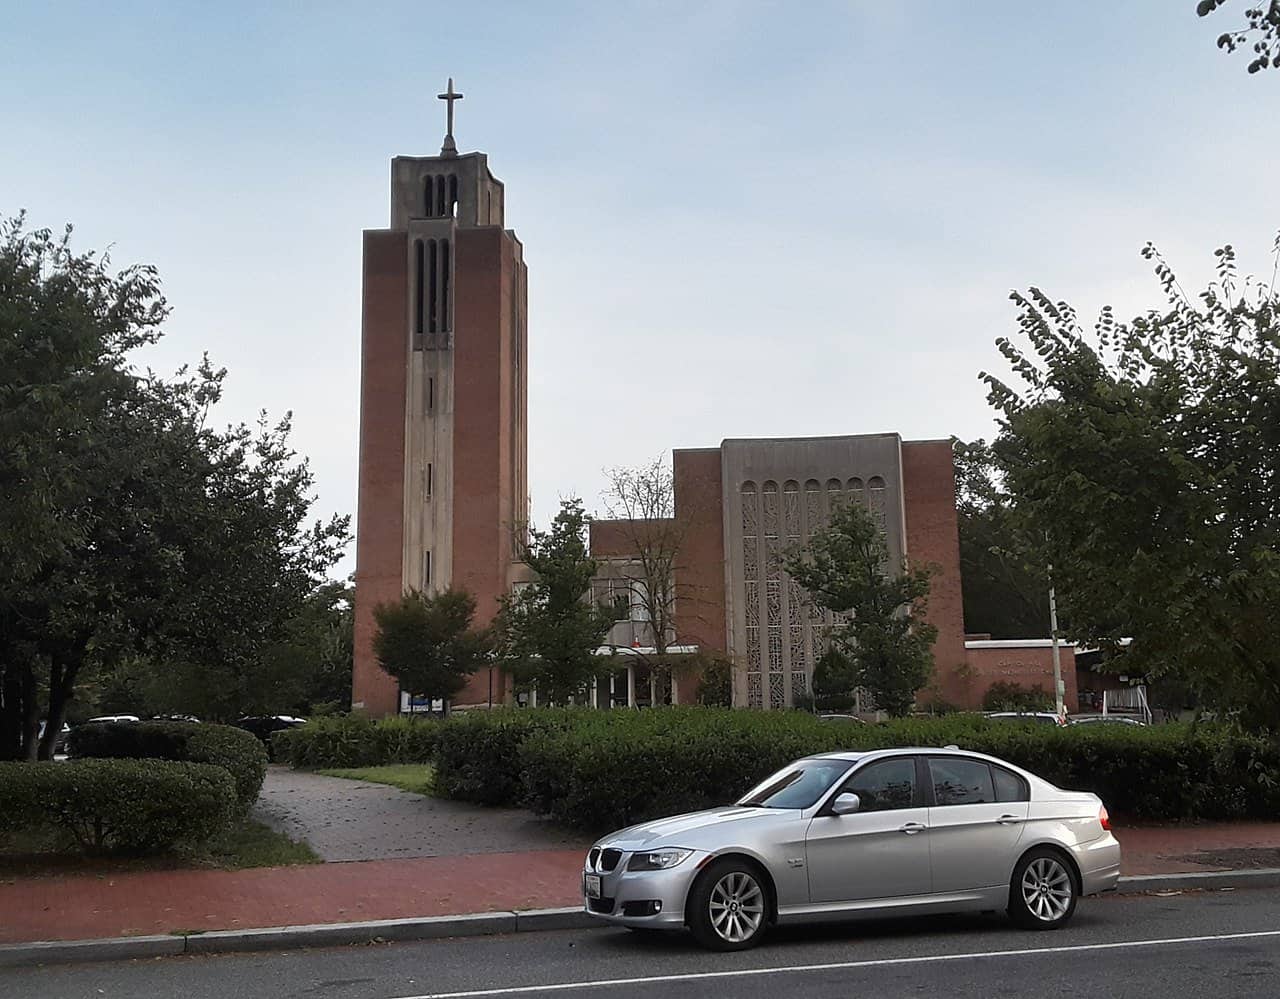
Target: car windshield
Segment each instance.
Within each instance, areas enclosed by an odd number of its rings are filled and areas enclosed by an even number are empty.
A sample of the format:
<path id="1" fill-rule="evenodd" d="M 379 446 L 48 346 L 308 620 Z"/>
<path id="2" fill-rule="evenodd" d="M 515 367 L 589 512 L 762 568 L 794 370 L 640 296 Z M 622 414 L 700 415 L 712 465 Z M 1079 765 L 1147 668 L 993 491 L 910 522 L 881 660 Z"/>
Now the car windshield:
<path id="1" fill-rule="evenodd" d="M 738 805 L 788 809 L 801 809 L 810 807 L 818 801 L 852 765 L 852 761 L 836 759 L 804 760 L 790 765 L 759 784 L 739 801 Z"/>

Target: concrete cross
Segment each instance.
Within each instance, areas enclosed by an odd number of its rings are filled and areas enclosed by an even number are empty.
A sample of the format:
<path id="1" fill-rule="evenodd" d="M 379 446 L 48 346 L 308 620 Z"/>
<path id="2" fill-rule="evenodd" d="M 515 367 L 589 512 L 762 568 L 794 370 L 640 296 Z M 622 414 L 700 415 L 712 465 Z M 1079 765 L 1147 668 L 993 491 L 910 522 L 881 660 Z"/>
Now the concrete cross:
<path id="1" fill-rule="evenodd" d="M 455 148 L 453 137 L 454 101 L 463 99 L 464 95 L 454 91 L 453 80 L 449 78 L 446 93 L 437 94 L 437 98 L 447 102 L 447 128 L 444 146 L 446 150 Z"/>

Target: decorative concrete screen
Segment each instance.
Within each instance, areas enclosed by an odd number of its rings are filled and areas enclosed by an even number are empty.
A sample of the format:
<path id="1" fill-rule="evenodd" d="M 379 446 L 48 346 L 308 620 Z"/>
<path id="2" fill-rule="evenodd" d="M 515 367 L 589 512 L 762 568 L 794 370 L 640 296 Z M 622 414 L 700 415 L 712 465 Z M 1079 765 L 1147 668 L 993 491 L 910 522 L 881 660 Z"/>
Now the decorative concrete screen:
<path id="1" fill-rule="evenodd" d="M 772 440 L 728 440 L 722 444 L 725 549 L 728 563 L 727 651 L 740 667 L 735 673 L 734 704 L 775 710 L 787 707 L 810 688 L 813 665 L 821 655 L 824 632 L 833 623 L 830 614 L 810 605 L 798 585 L 782 570 L 785 552 L 803 545 L 814 532 L 825 526 L 833 506 L 851 501 L 869 509 L 885 530 L 891 564 L 899 566 L 905 555 L 900 439 L 896 434 Z"/>

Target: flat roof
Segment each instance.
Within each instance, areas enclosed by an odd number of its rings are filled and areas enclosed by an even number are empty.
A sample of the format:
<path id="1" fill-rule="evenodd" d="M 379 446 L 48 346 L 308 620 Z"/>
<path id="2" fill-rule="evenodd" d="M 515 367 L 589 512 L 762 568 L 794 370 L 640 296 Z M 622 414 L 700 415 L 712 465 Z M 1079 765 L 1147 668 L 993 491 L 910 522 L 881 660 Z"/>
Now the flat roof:
<path id="1" fill-rule="evenodd" d="M 965 649 L 1006 649 L 1029 648 L 1051 648 L 1053 644 L 1053 639 L 1044 639 L 978 640 L 965 640 Z M 1059 640 L 1058 645 L 1064 648 L 1074 648 L 1076 643 L 1063 640 Z"/>

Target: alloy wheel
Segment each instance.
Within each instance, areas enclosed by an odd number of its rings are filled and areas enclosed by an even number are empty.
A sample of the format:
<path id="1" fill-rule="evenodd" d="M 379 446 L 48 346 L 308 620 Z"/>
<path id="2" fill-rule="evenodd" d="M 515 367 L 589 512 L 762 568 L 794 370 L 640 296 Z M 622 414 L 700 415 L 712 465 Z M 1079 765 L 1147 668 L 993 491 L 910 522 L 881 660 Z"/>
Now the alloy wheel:
<path id="1" fill-rule="evenodd" d="M 1040 856 L 1031 862 L 1024 872 L 1021 883 L 1022 898 L 1028 911 L 1037 919 L 1047 923 L 1061 919 L 1069 910 L 1074 892 L 1070 874 L 1060 862 L 1052 857 Z"/>
<path id="2" fill-rule="evenodd" d="M 711 924 L 717 935 L 726 942 L 736 944 L 744 942 L 757 932 L 765 915 L 765 898 L 761 887 L 751 875 L 740 871 L 734 871 L 723 876 L 715 885 L 711 892 L 709 902 L 709 912 Z"/>

